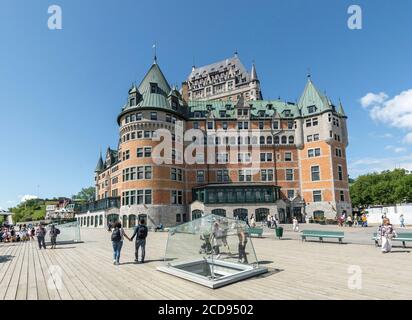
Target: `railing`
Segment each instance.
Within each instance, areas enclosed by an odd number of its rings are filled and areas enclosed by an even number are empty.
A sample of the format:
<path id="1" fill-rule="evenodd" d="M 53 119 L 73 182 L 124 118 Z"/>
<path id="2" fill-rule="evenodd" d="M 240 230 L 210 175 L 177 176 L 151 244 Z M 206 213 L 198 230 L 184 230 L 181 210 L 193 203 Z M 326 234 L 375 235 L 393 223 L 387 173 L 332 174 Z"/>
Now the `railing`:
<path id="1" fill-rule="evenodd" d="M 75 211 L 78 213 L 93 212 L 107 209 L 112 208 L 120 208 L 120 197 L 110 197 L 103 199 L 85 204 L 79 205 L 78 210 Z"/>

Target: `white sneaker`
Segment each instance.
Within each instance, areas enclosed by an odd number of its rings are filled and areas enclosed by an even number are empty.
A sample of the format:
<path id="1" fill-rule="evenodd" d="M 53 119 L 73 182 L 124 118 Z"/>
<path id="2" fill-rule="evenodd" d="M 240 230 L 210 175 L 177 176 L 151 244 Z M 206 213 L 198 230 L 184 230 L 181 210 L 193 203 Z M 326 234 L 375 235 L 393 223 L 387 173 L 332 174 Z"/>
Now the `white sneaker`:
<path id="1" fill-rule="evenodd" d="M 116 260 L 113 260 L 113 264 L 115 265 L 116 264 Z"/>

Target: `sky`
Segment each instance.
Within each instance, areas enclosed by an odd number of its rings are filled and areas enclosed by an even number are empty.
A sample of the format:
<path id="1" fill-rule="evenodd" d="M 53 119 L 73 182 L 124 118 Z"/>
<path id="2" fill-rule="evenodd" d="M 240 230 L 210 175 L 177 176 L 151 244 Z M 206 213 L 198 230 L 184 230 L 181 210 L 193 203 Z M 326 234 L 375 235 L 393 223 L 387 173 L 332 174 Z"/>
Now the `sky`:
<path id="1" fill-rule="evenodd" d="M 412 19 L 412 0 L 360 0 L 354 1 L 338 0 L 206 1 L 58 0 L 0 0 L 0 145 L 2 153 L 0 160 L 0 208 L 8 208 L 31 196 L 45 197 L 70 196 L 94 183 L 94 172 L 100 149 L 105 150 L 109 145 L 116 148 L 118 137 L 116 118 L 127 97 L 127 92 L 133 82 L 140 82 L 153 61 L 153 44 L 156 43 L 158 62 L 170 84 L 179 84 L 187 78 L 193 64 L 201 66 L 231 57 L 236 50 L 247 69 L 255 62 L 264 98 L 296 101 L 302 94 L 309 70 L 316 86 L 336 104 L 340 98 L 347 114 L 350 144 L 347 151 L 349 172 L 351 178 L 369 172 L 402 167 L 412 170 Z M 353 30 L 348 27 L 348 7 L 356 3 L 362 10 L 362 29 Z M 62 30 L 50 30 L 48 7 L 58 4 L 62 11 Z"/>

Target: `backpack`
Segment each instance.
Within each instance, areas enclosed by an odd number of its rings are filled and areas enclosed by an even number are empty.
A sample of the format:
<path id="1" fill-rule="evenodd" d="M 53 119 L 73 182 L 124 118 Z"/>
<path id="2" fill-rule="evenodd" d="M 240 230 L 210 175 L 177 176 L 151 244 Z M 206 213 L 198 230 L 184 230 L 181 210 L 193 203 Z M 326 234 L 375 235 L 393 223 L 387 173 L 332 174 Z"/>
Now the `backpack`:
<path id="1" fill-rule="evenodd" d="M 112 233 L 111 238 L 112 241 L 121 241 L 121 232 L 120 228 L 115 228 Z"/>
<path id="2" fill-rule="evenodd" d="M 138 227 L 137 234 L 137 238 L 140 239 L 145 239 L 147 236 L 148 230 L 147 232 L 147 227 L 143 226 L 138 226 L 137 229 Z"/>
<path id="3" fill-rule="evenodd" d="M 60 234 L 60 230 L 56 228 L 55 227 L 55 231 L 58 236 Z"/>

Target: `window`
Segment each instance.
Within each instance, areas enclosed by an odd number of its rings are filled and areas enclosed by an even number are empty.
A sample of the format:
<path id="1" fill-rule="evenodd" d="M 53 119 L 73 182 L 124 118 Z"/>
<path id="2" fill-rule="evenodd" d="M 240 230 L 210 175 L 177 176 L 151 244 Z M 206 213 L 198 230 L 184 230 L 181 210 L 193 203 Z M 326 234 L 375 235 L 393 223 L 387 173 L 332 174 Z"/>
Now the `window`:
<path id="1" fill-rule="evenodd" d="M 292 161 L 292 153 L 290 152 L 285 152 L 284 155 L 284 161 L 288 161 L 288 162 Z"/>
<path id="2" fill-rule="evenodd" d="M 293 199 L 294 198 L 294 194 L 295 194 L 294 190 L 287 190 L 287 195 L 288 199 Z"/>
<path id="3" fill-rule="evenodd" d="M 150 115 L 150 119 L 156 121 L 157 119 L 157 112 L 151 112 Z"/>
<path id="4" fill-rule="evenodd" d="M 280 143 L 280 139 L 279 136 L 275 136 L 274 139 L 274 144 L 277 145 Z"/>
<path id="5" fill-rule="evenodd" d="M 314 106 L 309 106 L 308 109 L 308 113 L 315 113 L 316 111 L 316 106 L 312 105 Z"/>
<path id="6" fill-rule="evenodd" d="M 263 121 L 259 121 L 259 129 L 262 130 L 264 129 L 264 122 Z"/>
<path id="7" fill-rule="evenodd" d="M 312 166 L 311 169 L 311 177 L 312 181 L 320 181 L 320 170 L 319 166 Z"/>
<path id="8" fill-rule="evenodd" d="M 306 127 L 311 127 L 312 126 L 312 122 L 311 119 L 307 119 L 306 122 Z"/>
<path id="9" fill-rule="evenodd" d="M 139 158 L 143 157 L 143 148 L 137 148 L 137 157 Z"/>
<path id="10" fill-rule="evenodd" d="M 312 135 L 308 135 L 307 138 L 307 142 L 312 142 L 313 140 L 313 136 Z"/>
<path id="11" fill-rule="evenodd" d="M 143 132 L 142 131 L 138 131 L 137 134 L 137 138 L 140 139 L 143 137 Z"/>
<path id="12" fill-rule="evenodd" d="M 137 167 L 137 179 L 139 180 L 143 179 L 144 167 Z"/>
<path id="13" fill-rule="evenodd" d="M 293 129 L 294 126 L 294 122 L 292 121 L 288 121 L 288 129 L 291 129 L 289 130 Z"/>
<path id="14" fill-rule="evenodd" d="M 172 190 L 171 193 L 171 203 L 174 204 L 183 204 L 183 191 L 179 190 Z"/>
<path id="15" fill-rule="evenodd" d="M 151 179 L 152 177 L 152 167 L 150 166 L 146 166 L 145 169 L 145 179 Z"/>
<path id="16" fill-rule="evenodd" d="M 151 147 L 145 147 L 144 150 L 144 156 L 147 157 L 151 157 L 152 149 Z"/>
<path id="17" fill-rule="evenodd" d="M 249 126 L 247 125 L 250 123 L 246 122 L 238 122 L 238 128 L 239 130 L 243 130 L 243 129 L 247 130 Z"/>
<path id="18" fill-rule="evenodd" d="M 289 142 L 289 144 L 294 144 L 294 136 L 289 136 L 288 140 Z"/>
<path id="19" fill-rule="evenodd" d="M 315 190 L 317 191 L 313 191 L 313 202 L 321 202 L 322 200 L 322 192 L 319 190 Z"/>
<path id="20" fill-rule="evenodd" d="M 176 222 L 179 223 L 181 222 L 181 214 L 176 214 Z"/>
<path id="21" fill-rule="evenodd" d="M 217 181 L 220 182 L 228 182 L 229 180 L 229 174 L 228 170 L 218 170 L 217 173 Z"/>
<path id="22" fill-rule="evenodd" d="M 260 161 L 263 162 L 272 162 L 273 160 L 273 154 L 271 153 L 261 153 L 260 156 Z"/>
<path id="23" fill-rule="evenodd" d="M 151 131 L 144 131 L 144 138 L 151 138 Z"/>
<path id="24" fill-rule="evenodd" d="M 279 128 L 279 122 L 278 121 L 274 121 L 273 124 L 273 129 L 278 130 Z"/>
<path id="25" fill-rule="evenodd" d="M 291 181 L 295 180 L 292 178 L 294 178 L 293 169 L 286 169 L 286 181 Z"/>
<path id="26" fill-rule="evenodd" d="M 229 129 L 228 128 L 228 124 L 225 120 L 225 122 L 222 122 L 222 128 L 225 130 Z"/>
<path id="27" fill-rule="evenodd" d="M 145 190 L 145 204 L 151 204 L 152 202 L 152 190 Z"/>
<path id="28" fill-rule="evenodd" d="M 171 180 L 176 181 L 177 181 L 177 169 L 175 168 L 171 168 Z"/>
<path id="29" fill-rule="evenodd" d="M 142 120 L 142 113 L 140 112 L 138 113 L 136 113 L 136 120 L 138 121 Z"/>
<path id="30" fill-rule="evenodd" d="M 340 201 L 344 202 L 345 200 L 345 198 L 344 191 L 340 191 Z"/>
<path id="31" fill-rule="evenodd" d="M 287 137 L 286 136 L 282 136 L 281 140 L 282 144 L 287 144 Z"/>
<path id="32" fill-rule="evenodd" d="M 261 172 L 261 181 L 273 181 L 273 177 L 274 177 L 273 173 L 273 169 L 262 169 Z"/>
<path id="33" fill-rule="evenodd" d="M 337 157 L 342 157 L 342 150 L 338 148 L 336 148 L 335 151 Z"/>
<path id="34" fill-rule="evenodd" d="M 315 134 L 314 133 L 313 138 L 314 141 L 318 141 L 319 139 L 319 134 Z"/>
<path id="35" fill-rule="evenodd" d="M 157 93 L 157 84 L 153 83 L 150 84 L 151 92 L 152 93 Z"/>
<path id="36" fill-rule="evenodd" d="M 123 161 L 130 159 L 130 152 L 131 151 L 127 150 L 123 152 Z"/>
<path id="37" fill-rule="evenodd" d="M 312 121 L 312 126 L 317 126 L 318 124 L 318 118 L 313 118 Z"/>
<path id="38" fill-rule="evenodd" d="M 320 148 L 317 148 L 313 149 L 309 149 L 308 152 L 308 156 L 309 158 L 313 157 L 317 157 L 321 155 L 321 151 Z"/>
<path id="39" fill-rule="evenodd" d="M 171 115 L 170 114 L 166 114 L 166 116 L 165 121 L 169 123 L 171 123 Z"/>
<path id="40" fill-rule="evenodd" d="M 207 128 L 210 130 L 212 130 L 214 126 L 213 127 L 213 122 L 212 121 L 208 121 L 207 124 Z"/>
<path id="41" fill-rule="evenodd" d="M 238 172 L 239 176 L 239 180 L 240 182 L 244 182 L 248 181 L 248 182 L 252 181 L 251 170 L 239 170 Z"/>
<path id="42" fill-rule="evenodd" d="M 266 140 L 264 136 L 260 136 L 259 142 L 262 146 L 263 145 L 265 144 L 265 140 Z"/>
<path id="43" fill-rule="evenodd" d="M 338 165 L 338 179 L 341 181 L 343 181 L 343 169 L 341 165 Z"/>
<path id="44" fill-rule="evenodd" d="M 198 121 L 194 121 L 193 124 L 193 128 L 195 129 L 199 129 L 199 122 Z"/>
<path id="45" fill-rule="evenodd" d="M 272 136 L 268 136 L 267 139 L 267 144 L 269 145 L 273 144 L 273 140 Z"/>
<path id="46" fill-rule="evenodd" d="M 196 172 L 196 181 L 199 183 L 203 183 L 205 180 L 205 172 L 204 170 L 200 170 Z"/>
<path id="47" fill-rule="evenodd" d="M 219 153 L 221 154 L 216 154 L 217 162 L 218 164 L 222 164 L 230 162 L 229 161 L 229 157 L 228 153 Z"/>

